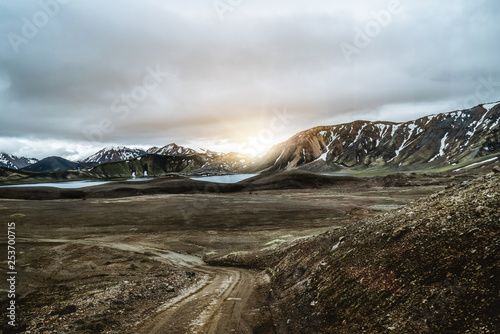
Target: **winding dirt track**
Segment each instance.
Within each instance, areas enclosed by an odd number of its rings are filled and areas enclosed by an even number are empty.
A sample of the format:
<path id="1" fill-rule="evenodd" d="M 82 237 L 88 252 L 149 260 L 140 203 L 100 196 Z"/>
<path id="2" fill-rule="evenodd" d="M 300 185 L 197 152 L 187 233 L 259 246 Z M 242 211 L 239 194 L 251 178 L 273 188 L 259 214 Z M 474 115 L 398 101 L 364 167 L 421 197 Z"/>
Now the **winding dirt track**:
<path id="1" fill-rule="evenodd" d="M 138 330 L 138 333 L 152 333 L 156 334 L 165 333 L 251 333 L 250 327 L 241 319 L 242 310 L 253 290 L 253 275 L 245 270 L 226 268 L 208 269 L 208 267 L 198 267 L 197 270 L 205 273 L 209 277 L 208 281 L 195 291 L 187 294 L 179 301 L 170 305 Z"/>
<path id="2" fill-rule="evenodd" d="M 166 334 L 205 333 L 209 334 L 228 333 L 252 333 L 251 328 L 242 318 L 243 312 L 254 290 L 255 276 L 251 271 L 238 268 L 212 267 L 205 265 L 199 257 L 181 254 L 141 244 L 130 244 L 108 239 L 82 239 L 78 240 L 60 239 L 38 239 L 26 238 L 30 241 L 87 244 L 150 255 L 155 259 L 167 263 L 185 267 L 205 277 L 197 286 L 185 290 L 177 297 L 158 307 L 158 313 L 145 320 L 133 333 L 146 334 Z"/>

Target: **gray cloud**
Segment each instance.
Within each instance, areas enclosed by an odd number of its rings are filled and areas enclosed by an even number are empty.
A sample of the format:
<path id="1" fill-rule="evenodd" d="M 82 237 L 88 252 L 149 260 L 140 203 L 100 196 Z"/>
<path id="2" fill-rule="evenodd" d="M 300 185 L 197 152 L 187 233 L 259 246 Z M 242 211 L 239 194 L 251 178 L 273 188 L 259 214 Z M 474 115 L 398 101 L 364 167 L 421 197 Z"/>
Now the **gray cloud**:
<path id="1" fill-rule="evenodd" d="M 25 43 L 19 44 L 17 54 L 8 39 L 14 33 L 21 37 L 25 18 L 31 22 L 43 6 L 37 1 L 12 2 L 0 5 L 0 49 L 0 137 L 36 140 L 66 141 L 89 150 L 112 143 L 132 145 L 162 145 L 172 141 L 183 143 L 240 143 L 257 134 L 271 117 L 273 108 L 287 108 L 293 118 L 285 132 L 275 135 L 278 140 L 311 126 L 362 117 L 375 119 L 387 115 L 396 120 L 410 119 L 448 107 L 465 108 L 474 103 L 500 100 L 500 85 L 484 87 L 484 80 L 500 81 L 497 56 L 500 46 L 497 40 L 500 33 L 500 2 L 492 0 L 439 3 L 429 0 L 414 2 L 401 0 L 402 13 L 392 16 L 389 23 L 347 62 L 339 46 L 342 42 L 354 45 L 355 29 L 363 29 L 374 20 L 372 13 L 387 9 L 389 1 L 300 1 L 275 1 L 247 0 L 220 19 L 210 1 L 147 1 L 127 3 L 72 0 L 58 7 L 57 12 Z M 145 89 L 145 83 L 154 83 L 148 76 L 156 68 L 168 74 L 154 89 Z M 19 153 L 24 142 L 16 141 L 18 149 L 7 147 Z M 387 113 L 382 112 L 404 106 L 399 112 Z M 142 100 L 130 100 L 134 94 Z"/>

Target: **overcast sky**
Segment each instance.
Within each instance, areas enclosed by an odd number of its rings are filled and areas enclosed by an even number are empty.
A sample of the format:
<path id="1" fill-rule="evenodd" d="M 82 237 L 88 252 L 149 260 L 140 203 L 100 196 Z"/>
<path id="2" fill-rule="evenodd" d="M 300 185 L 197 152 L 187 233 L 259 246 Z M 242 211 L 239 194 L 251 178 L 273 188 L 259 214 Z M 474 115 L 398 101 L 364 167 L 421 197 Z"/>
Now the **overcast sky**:
<path id="1" fill-rule="evenodd" d="M 415 1 L 337 0 L 195 0 L 169 1 L 163 0 L 119 1 L 70 0 L 10 1 L 0 3 L 0 151 L 37 158 L 56 154 L 76 161 L 105 146 L 122 145 L 137 147 L 162 146 L 172 142 L 183 145 L 225 151 L 251 151 L 268 147 L 302 130 L 319 125 L 331 125 L 358 119 L 405 121 L 429 114 L 471 107 L 478 104 L 500 100 L 500 0 Z"/>

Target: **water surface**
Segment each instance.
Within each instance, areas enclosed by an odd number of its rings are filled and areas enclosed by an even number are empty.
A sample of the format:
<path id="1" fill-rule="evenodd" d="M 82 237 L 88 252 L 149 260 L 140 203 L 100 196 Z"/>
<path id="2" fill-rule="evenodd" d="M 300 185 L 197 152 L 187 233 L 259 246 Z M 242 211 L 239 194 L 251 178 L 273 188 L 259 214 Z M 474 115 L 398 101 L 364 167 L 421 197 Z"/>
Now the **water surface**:
<path id="1" fill-rule="evenodd" d="M 215 176 L 193 177 L 189 177 L 194 180 L 195 180 L 211 182 L 218 183 L 236 183 L 255 176 L 259 174 L 236 174 L 234 175 L 225 175 Z"/>
<path id="2" fill-rule="evenodd" d="M 39 183 L 31 184 L 20 184 L 12 185 L 0 186 L 0 188 L 13 187 L 53 187 L 63 189 L 74 189 L 93 186 L 104 184 L 111 182 L 112 181 L 95 181 L 86 180 L 82 181 L 78 181 L 56 182 Z"/>

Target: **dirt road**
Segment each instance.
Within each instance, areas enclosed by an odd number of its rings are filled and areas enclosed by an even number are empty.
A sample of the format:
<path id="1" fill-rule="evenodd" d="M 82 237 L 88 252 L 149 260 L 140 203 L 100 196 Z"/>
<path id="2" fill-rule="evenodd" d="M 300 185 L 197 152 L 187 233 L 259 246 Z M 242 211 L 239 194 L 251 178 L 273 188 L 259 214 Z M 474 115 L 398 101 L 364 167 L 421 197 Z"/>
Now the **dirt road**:
<path id="1" fill-rule="evenodd" d="M 251 329 L 242 317 L 243 311 L 247 305 L 254 289 L 255 281 L 255 273 L 245 269 L 216 267 L 206 266 L 200 257 L 177 253 L 145 244 L 137 244 L 125 243 L 112 238 L 82 239 L 78 240 L 26 238 L 20 241 L 56 243 L 66 244 L 70 243 L 106 247 L 128 252 L 133 252 L 150 256 L 159 261 L 187 268 L 204 276 L 200 283 L 193 287 L 184 291 L 177 297 L 167 301 L 162 305 L 158 305 L 157 313 L 147 319 L 130 333 L 158 334 L 167 333 L 171 334 L 198 333 L 214 334 L 219 333 L 251 333 Z"/>
<path id="2" fill-rule="evenodd" d="M 171 333 L 251 333 L 250 328 L 241 317 L 243 309 L 248 301 L 253 290 L 254 280 L 253 274 L 245 270 L 230 268 L 219 268 L 199 267 L 195 269 L 207 273 L 208 279 L 196 290 L 185 294 L 180 300 L 166 305 L 158 315 L 145 323 L 143 327 L 139 329 L 138 333 L 150 334 Z"/>

